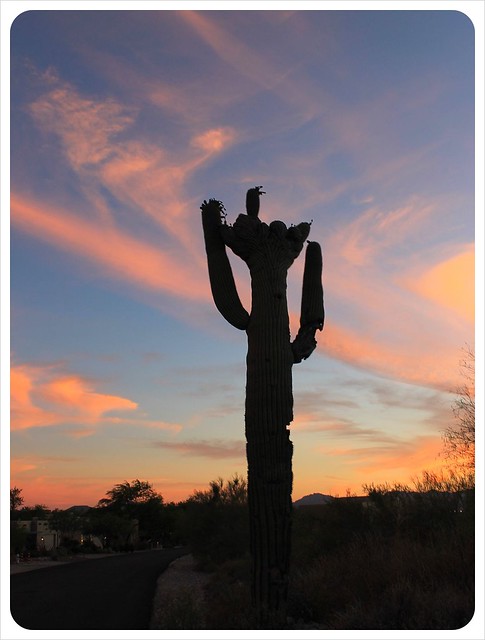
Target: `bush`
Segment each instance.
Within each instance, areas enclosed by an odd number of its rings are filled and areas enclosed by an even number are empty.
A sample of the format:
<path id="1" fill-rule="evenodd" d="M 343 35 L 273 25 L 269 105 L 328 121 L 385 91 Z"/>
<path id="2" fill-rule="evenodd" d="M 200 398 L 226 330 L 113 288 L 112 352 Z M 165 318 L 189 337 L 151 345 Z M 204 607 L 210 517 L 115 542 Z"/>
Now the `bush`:
<path id="1" fill-rule="evenodd" d="M 357 509 L 355 499 L 343 499 L 317 508 L 315 512 L 298 510 L 295 516 L 295 549 L 292 569 L 289 607 L 291 616 L 304 621 L 315 621 L 329 629 L 457 629 L 468 623 L 474 613 L 474 503 L 471 490 L 456 492 L 430 490 L 415 492 L 386 488 L 370 490 L 369 502 L 360 501 L 361 509 Z"/>
<path id="2" fill-rule="evenodd" d="M 474 487 L 455 479 L 447 480 L 426 474 L 415 491 L 403 486 L 369 487 L 369 497 L 335 499 L 323 505 L 300 507 L 294 510 L 288 610 L 288 629 L 383 629 L 387 630 L 428 629 L 454 630 L 465 626 L 472 618 L 474 611 Z M 214 572 L 210 584 L 206 587 L 207 623 L 209 629 L 257 629 L 250 607 L 250 560 L 248 546 L 248 515 L 246 504 L 226 504 L 214 498 L 185 504 L 186 531 L 195 554 L 204 567 Z"/>
<path id="3" fill-rule="evenodd" d="M 152 628 L 158 629 L 179 630 L 195 630 L 204 628 L 204 622 L 203 613 L 195 598 L 189 588 L 178 588 L 171 593 L 164 596 L 163 605 L 157 613 L 155 623 L 152 624 Z"/>
<path id="4" fill-rule="evenodd" d="M 204 504 L 192 503 L 187 505 L 181 520 L 181 524 L 184 537 L 202 568 L 211 570 L 230 559 L 239 558 L 247 552 L 249 544 L 248 521 L 247 507 L 236 505 Z"/>
<path id="5" fill-rule="evenodd" d="M 67 550 L 66 547 L 61 546 L 59 547 L 50 551 L 50 556 L 52 560 L 61 560 L 69 555 Z"/>
<path id="6" fill-rule="evenodd" d="M 205 590 L 205 599 L 208 604 L 206 616 L 208 629 L 255 629 L 255 621 L 251 615 L 250 578 L 250 557 L 247 552 L 243 557 L 227 561 L 219 566 Z"/>
<path id="7" fill-rule="evenodd" d="M 94 542 L 88 539 L 84 539 L 80 547 L 80 550 L 82 553 L 93 554 L 97 553 L 101 550 L 94 543 Z"/>
<path id="8" fill-rule="evenodd" d="M 212 570 L 226 561 L 244 556 L 249 551 L 249 518 L 247 504 L 246 481 L 236 475 L 231 480 L 224 482 L 221 478 L 210 483 L 210 489 L 204 492 L 198 491 L 182 506 L 178 519 L 179 537 L 187 543 L 202 568 Z"/>

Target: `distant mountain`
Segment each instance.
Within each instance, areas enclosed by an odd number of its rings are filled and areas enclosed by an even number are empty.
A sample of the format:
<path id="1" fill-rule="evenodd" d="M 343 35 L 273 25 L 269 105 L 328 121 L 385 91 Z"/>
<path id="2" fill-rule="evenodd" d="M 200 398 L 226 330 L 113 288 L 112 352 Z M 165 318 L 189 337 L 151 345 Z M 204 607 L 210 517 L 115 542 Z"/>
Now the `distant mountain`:
<path id="1" fill-rule="evenodd" d="M 293 506 L 297 507 L 309 505 L 320 505 L 325 504 L 334 499 L 332 496 L 320 493 L 312 493 L 301 498 L 293 502 Z"/>
<path id="2" fill-rule="evenodd" d="M 65 510 L 68 511 L 78 515 L 83 515 L 89 511 L 92 508 L 86 505 L 74 505 Z"/>

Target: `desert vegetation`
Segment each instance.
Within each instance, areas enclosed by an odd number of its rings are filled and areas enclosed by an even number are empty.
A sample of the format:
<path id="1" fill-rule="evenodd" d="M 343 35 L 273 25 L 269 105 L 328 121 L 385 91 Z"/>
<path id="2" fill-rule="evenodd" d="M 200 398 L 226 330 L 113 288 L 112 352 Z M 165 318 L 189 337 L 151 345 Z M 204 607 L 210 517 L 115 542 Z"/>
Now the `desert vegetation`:
<path id="1" fill-rule="evenodd" d="M 469 623 L 474 611 L 474 479 L 471 473 L 449 473 L 435 474 L 425 472 L 411 485 L 367 485 L 365 495 L 335 498 L 322 505 L 302 506 L 294 510 L 292 555 L 287 622 L 284 629 L 458 629 Z M 233 503 L 225 489 L 231 486 L 231 480 L 226 483 L 219 481 L 220 494 L 214 494 L 213 486 L 187 506 L 184 526 L 191 532 L 188 541 L 201 569 L 212 573 L 206 590 L 206 626 L 210 629 L 244 629 L 257 628 L 250 606 L 250 561 L 244 502 L 240 495 Z"/>
<path id="2" fill-rule="evenodd" d="M 325 504 L 300 506 L 293 510 L 293 533 L 287 619 L 282 628 L 294 629 L 457 629 L 467 624 L 474 614 L 475 489 L 473 472 L 461 470 L 437 474 L 425 472 L 409 486 L 400 484 L 365 485 L 362 496 L 331 497 Z M 163 546 L 185 545 L 195 558 L 197 569 L 204 574 L 204 613 L 190 589 L 178 591 L 164 628 L 250 629 L 259 628 L 251 606 L 251 568 L 246 479 L 236 475 L 228 480 L 216 479 L 203 491 L 195 491 L 187 501 L 166 505 L 147 482 L 123 483 L 115 486 L 97 506 L 81 514 L 68 510 L 48 513 L 42 505 L 30 508 L 16 501 L 12 525 L 27 516 L 48 518 L 63 534 L 63 542 L 56 555 L 94 551 L 89 544 L 89 531 L 107 538 L 105 551 L 126 551 L 126 541 L 133 518 L 139 521 L 139 535 L 134 548 L 145 549 L 155 538 L 163 541 Z M 83 532 L 86 543 L 75 543 L 74 530 Z M 12 543 L 21 544 L 21 536 L 13 536 Z"/>

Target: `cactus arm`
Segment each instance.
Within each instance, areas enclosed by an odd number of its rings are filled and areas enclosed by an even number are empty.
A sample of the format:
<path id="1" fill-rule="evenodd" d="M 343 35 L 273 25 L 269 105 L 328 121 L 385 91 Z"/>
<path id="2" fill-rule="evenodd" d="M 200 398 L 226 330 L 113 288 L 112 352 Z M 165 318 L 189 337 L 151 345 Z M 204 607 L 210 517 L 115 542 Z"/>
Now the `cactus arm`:
<path id="1" fill-rule="evenodd" d="M 315 333 L 317 329 L 322 331 L 324 322 L 324 309 L 322 279 L 322 254 L 320 245 L 316 242 L 308 242 L 306 250 L 302 292 L 300 323 L 300 328 L 296 337 L 291 346 L 295 364 L 309 357 L 316 347 Z"/>
<path id="2" fill-rule="evenodd" d="M 257 217 L 259 213 L 260 203 L 260 195 L 266 193 L 262 190 L 261 192 L 262 186 L 257 186 L 248 190 L 246 196 L 246 210 L 248 215 L 253 217 Z"/>
<path id="3" fill-rule="evenodd" d="M 221 215 L 223 210 L 222 203 L 212 199 L 208 202 L 204 201 L 201 206 L 203 227 L 211 290 L 215 305 L 223 317 L 232 325 L 241 330 L 245 330 L 249 322 L 249 314 L 244 308 L 238 295 L 232 271 L 221 232 L 227 226 L 222 224 Z"/>

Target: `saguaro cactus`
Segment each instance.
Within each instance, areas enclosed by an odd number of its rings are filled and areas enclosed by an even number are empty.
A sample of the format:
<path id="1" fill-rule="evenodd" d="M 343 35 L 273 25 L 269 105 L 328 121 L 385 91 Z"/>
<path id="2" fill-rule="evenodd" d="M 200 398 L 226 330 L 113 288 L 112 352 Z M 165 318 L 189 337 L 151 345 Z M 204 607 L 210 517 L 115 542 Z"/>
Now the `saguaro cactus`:
<path id="1" fill-rule="evenodd" d="M 232 227 L 227 223 L 223 203 L 213 198 L 201 204 L 203 228 L 211 288 L 215 304 L 226 320 L 238 329 L 246 331 L 248 340 L 245 415 L 248 470 L 248 492 L 250 527 L 250 547 L 252 558 L 252 597 L 262 625 L 281 625 L 286 614 L 291 534 L 292 453 L 293 449 L 288 428 L 293 419 L 292 366 L 307 358 L 316 347 L 315 332 L 323 328 L 324 319 L 321 248 L 317 242 L 308 242 L 306 249 L 299 332 L 291 343 L 287 302 L 287 271 L 302 249 L 310 231 L 310 224 L 304 222 L 288 228 L 282 221 L 274 221 L 267 225 L 258 218 L 262 187 L 253 187 L 246 194 L 246 214 L 240 214 Z M 247 263 L 251 278 L 251 313 L 246 311 L 240 301 L 226 251 L 226 246 Z"/>

